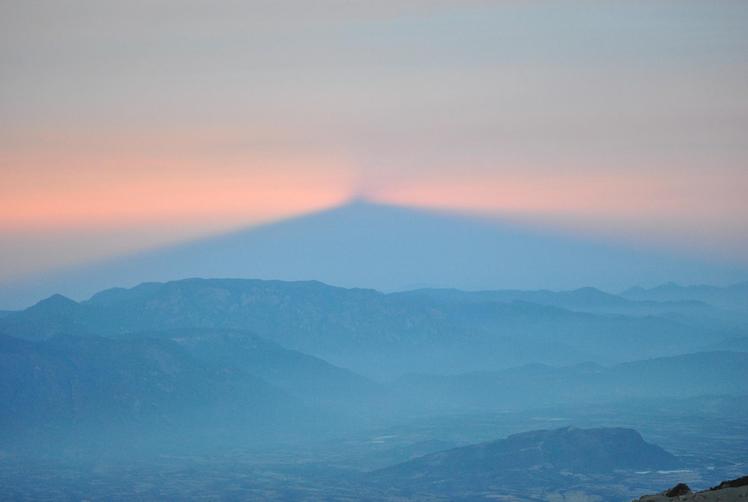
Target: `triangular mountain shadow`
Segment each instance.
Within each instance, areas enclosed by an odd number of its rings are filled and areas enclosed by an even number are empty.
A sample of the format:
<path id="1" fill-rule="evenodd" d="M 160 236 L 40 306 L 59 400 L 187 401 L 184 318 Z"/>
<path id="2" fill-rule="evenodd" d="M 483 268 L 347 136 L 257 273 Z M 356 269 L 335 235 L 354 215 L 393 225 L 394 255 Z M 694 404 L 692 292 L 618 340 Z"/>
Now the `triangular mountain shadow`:
<path id="1" fill-rule="evenodd" d="M 342 206 L 299 217 L 115 259 L 0 287 L 0 308 L 25 307 L 52 293 L 59 293 L 81 300 L 99 290 L 115 286 L 130 286 L 146 281 L 165 281 L 188 277 L 223 277 L 298 280 L 314 279 L 346 287 L 367 287 L 387 291 L 427 287 L 455 287 L 463 289 L 547 288 L 565 289 L 588 285 L 617 290 L 639 283 L 652 284 L 672 279 L 687 282 L 732 282 L 746 273 L 726 266 L 713 265 L 552 232 L 546 232 L 492 219 L 356 201 Z"/>

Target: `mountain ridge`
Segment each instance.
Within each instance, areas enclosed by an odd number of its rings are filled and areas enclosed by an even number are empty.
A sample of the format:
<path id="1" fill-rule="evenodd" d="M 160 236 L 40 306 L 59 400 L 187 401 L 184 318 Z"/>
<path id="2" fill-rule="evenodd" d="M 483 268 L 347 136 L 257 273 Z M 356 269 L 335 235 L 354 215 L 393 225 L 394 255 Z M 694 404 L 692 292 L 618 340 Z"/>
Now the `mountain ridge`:
<path id="1" fill-rule="evenodd" d="M 686 286 L 671 281 L 652 288 L 633 287 L 622 292 L 620 296 L 633 300 L 644 301 L 698 301 L 729 309 L 748 310 L 748 281 L 737 282 L 724 287 L 701 284 L 697 284 Z"/>
<path id="2" fill-rule="evenodd" d="M 545 406 L 573 403 L 580 405 L 593 402 L 598 403 L 629 399 L 685 398 L 706 395 L 742 395 L 748 391 L 748 352 L 711 351 L 626 362 L 609 366 L 589 362 L 563 367 L 535 364 L 495 371 L 486 371 L 449 375 L 407 374 L 398 379 L 393 387 L 412 406 L 424 405 L 453 412 L 457 411 L 489 409 L 520 409 L 527 406 Z"/>
<path id="3" fill-rule="evenodd" d="M 61 333 L 119 336 L 141 331 L 159 331 L 182 328 L 229 329 L 252 332 L 286 347 L 318 356 L 338 366 L 347 367 L 369 376 L 373 370 L 384 374 L 440 368 L 448 372 L 516 365 L 526 362 L 569 364 L 593 359 L 614 362 L 689 351 L 741 334 L 718 326 L 696 325 L 685 320 L 651 315 L 640 316 L 572 311 L 556 306 L 517 301 L 503 302 L 488 300 L 446 302 L 419 294 L 382 293 L 371 289 L 333 287 L 318 281 L 267 281 L 255 279 L 189 279 L 162 283 L 148 283 L 128 289 L 108 289 L 79 304 L 56 297 L 52 303 L 64 303 L 65 308 L 48 310 L 49 302 L 45 301 L 0 319 L 0 331 L 15 336 L 41 338 Z"/>
<path id="4" fill-rule="evenodd" d="M 208 330 L 180 330 L 167 332 L 136 333 L 118 338 L 61 334 L 37 342 L 0 334 L 0 398 L 4 404 L 0 414 L 0 449 L 14 445 L 24 448 L 37 443 L 36 434 L 55 433 L 58 440 L 75 440 L 79 435 L 112 434 L 131 428 L 140 429 L 144 435 L 156 434 L 150 441 L 158 445 L 160 433 L 171 439 L 183 433 L 204 437 L 219 436 L 226 441 L 262 440 L 262 434 L 303 434 L 328 428 L 343 430 L 354 417 L 359 423 L 364 416 L 364 400 L 377 396 L 378 386 L 362 377 L 309 355 L 286 349 L 246 332 Z"/>

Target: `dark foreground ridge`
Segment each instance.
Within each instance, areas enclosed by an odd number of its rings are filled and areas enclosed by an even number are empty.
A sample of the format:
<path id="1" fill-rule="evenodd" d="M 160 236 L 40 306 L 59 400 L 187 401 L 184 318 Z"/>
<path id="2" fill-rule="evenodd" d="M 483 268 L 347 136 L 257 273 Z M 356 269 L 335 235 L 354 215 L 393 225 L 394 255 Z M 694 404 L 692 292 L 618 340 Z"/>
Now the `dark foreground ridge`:
<path id="1" fill-rule="evenodd" d="M 646 495 L 638 499 L 639 502 L 655 502 L 672 500 L 717 501 L 724 502 L 743 500 L 748 500 L 748 476 L 744 476 L 733 480 L 724 481 L 718 485 L 709 489 L 697 492 L 693 492 L 686 484 L 680 483 L 665 491 L 655 495 Z"/>

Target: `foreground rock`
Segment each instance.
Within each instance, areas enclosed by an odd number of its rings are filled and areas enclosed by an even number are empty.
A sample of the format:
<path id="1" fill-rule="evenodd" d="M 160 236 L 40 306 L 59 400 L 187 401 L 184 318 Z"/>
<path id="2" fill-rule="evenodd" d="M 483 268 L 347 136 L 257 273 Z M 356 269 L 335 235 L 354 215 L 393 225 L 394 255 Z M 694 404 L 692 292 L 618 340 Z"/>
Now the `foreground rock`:
<path id="1" fill-rule="evenodd" d="M 654 502 L 678 500 L 679 501 L 711 501 L 720 502 L 741 501 L 748 500 L 748 476 L 744 476 L 735 480 L 725 481 L 716 486 L 706 490 L 694 493 L 687 485 L 680 483 L 672 488 L 656 495 L 647 495 L 638 499 L 639 502 Z"/>

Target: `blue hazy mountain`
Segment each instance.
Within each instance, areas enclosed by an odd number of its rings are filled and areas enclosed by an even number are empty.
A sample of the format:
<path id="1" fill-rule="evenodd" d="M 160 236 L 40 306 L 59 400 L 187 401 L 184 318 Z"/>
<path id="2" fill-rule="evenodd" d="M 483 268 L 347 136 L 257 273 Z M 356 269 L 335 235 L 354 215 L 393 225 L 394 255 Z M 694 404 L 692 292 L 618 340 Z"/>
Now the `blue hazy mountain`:
<path id="1" fill-rule="evenodd" d="M 683 286 L 673 282 L 669 282 L 649 289 L 640 287 L 629 288 L 620 295 L 629 299 L 641 301 L 673 302 L 692 301 L 697 301 L 728 309 L 748 311 L 748 280 L 725 287 L 706 285 Z"/>
<path id="2" fill-rule="evenodd" d="M 574 311 L 604 314 L 615 314 L 641 316 L 662 316 L 674 319 L 685 319 L 706 324 L 722 324 L 727 327 L 732 326 L 748 327 L 748 309 L 742 309 L 736 304 L 730 307 L 722 303 L 714 303 L 691 299 L 634 299 L 608 293 L 592 287 L 584 287 L 565 291 L 535 290 L 502 290 L 464 291 L 452 288 L 448 289 L 425 288 L 399 293 L 411 296 L 418 295 L 445 302 L 479 303 L 484 302 L 524 302 L 552 306 Z M 738 285 L 728 288 L 713 288 L 720 291 L 734 289 Z"/>
<path id="3" fill-rule="evenodd" d="M 251 332 L 285 347 L 305 352 L 366 375 L 393 376 L 408 372 L 450 373 L 501 368 L 530 363 L 562 365 L 590 361 L 609 363 L 686 353 L 745 333 L 738 328 L 727 329 L 651 315 L 618 315 L 577 311 L 522 301 L 448 301 L 428 295 L 404 293 L 384 294 L 374 290 L 333 287 L 319 282 L 294 282 L 239 279 L 192 279 L 162 283 L 145 283 L 130 289 L 107 289 L 80 303 L 57 294 L 29 308 L 0 319 L 0 333 L 37 340 L 60 334 L 97 335 L 121 337 L 144 331 L 202 328 Z"/>
<path id="4" fill-rule="evenodd" d="M 0 400 L 4 403 L 0 412 L 0 447 L 22 443 L 33 444 L 39 431 L 57 433 L 59 438 L 92 437 L 99 433 L 119 437 L 131 430 L 155 443 L 159 441 L 159 436 L 180 438 L 192 436 L 226 440 L 231 444 L 251 443 L 276 434 L 303 434 L 324 429 L 340 431 L 353 418 L 362 416 L 363 400 L 375 398 L 378 386 L 360 376 L 308 355 L 285 349 L 250 333 L 225 330 L 192 329 L 134 334 L 114 339 L 96 336 L 59 335 L 40 341 L 31 341 L 0 334 Z"/>
<path id="5" fill-rule="evenodd" d="M 238 498 L 263 499 L 277 498 L 471 500 L 499 493 L 522 500 L 541 500 L 558 491 L 583 492 L 605 500 L 628 500 L 635 493 L 654 492 L 665 475 L 654 469 L 678 467 L 671 458 L 630 430 L 548 430 L 483 444 L 472 443 L 531 429 L 550 429 L 562 424 L 635 427 L 691 463 L 684 466 L 712 479 L 745 459 L 743 409 L 748 387 L 748 353 L 739 351 L 747 334 L 738 314 L 695 300 L 639 301 L 588 288 L 565 291 L 466 291 L 433 289 L 385 293 L 372 289 L 334 287 L 320 282 L 246 279 L 187 279 L 102 290 L 83 302 L 58 294 L 0 318 L 0 447 L 3 485 L 29 482 L 18 493 L 74 493 L 108 500 L 148 483 L 148 497 L 138 493 L 127 498 L 179 498 L 182 488 L 205 482 L 203 493 L 236 495 L 237 482 L 246 488 Z M 76 481 L 68 479 L 71 460 L 84 464 Z M 435 451 L 465 444 L 474 446 L 439 453 Z M 124 457 L 127 467 L 106 467 Z M 719 352 L 695 352 L 709 347 L 724 348 Z M 729 322 L 711 322 L 728 312 Z M 129 458 L 145 463 L 131 468 Z M 363 376 L 387 378 L 376 383 Z M 94 484 L 108 493 L 91 491 Z"/>
<path id="6" fill-rule="evenodd" d="M 664 298 L 659 300 L 627 298 L 605 292 L 593 287 L 584 287 L 566 291 L 532 290 L 504 290 L 464 291 L 452 288 L 446 289 L 426 288 L 399 293 L 405 296 L 420 296 L 447 303 L 522 302 L 551 306 L 578 312 L 645 317 L 654 316 L 692 325 L 732 331 L 738 335 L 748 330 L 748 308 L 741 308 L 739 296 L 730 296 L 731 302 L 708 301 L 689 299 L 672 299 Z M 739 290 L 740 284 L 726 288 L 712 288 L 717 291 L 730 291 Z"/>
<path id="7" fill-rule="evenodd" d="M 735 351 L 712 351 L 636 361 L 609 366 L 587 363 L 564 367 L 555 367 L 544 365 L 530 365 L 493 372 L 474 372 L 456 375 L 407 375 L 396 381 L 392 391 L 411 406 L 462 412 L 491 409 L 500 410 L 564 404 L 575 404 L 581 407 L 590 403 L 617 402 L 648 399 L 679 399 L 710 395 L 738 396 L 748 394 L 748 353 Z"/>
<path id="8" fill-rule="evenodd" d="M 220 329 L 192 328 L 138 333 L 118 338 L 133 339 L 145 338 L 172 341 L 185 350 L 197 361 L 218 371 L 245 372 L 262 379 L 296 399 L 313 406 L 323 405 L 328 408 L 338 408 L 341 402 L 351 411 L 358 402 L 375 396 L 381 390 L 373 382 L 348 370 L 340 368 L 307 354 L 285 348 L 246 331 Z"/>
<path id="9" fill-rule="evenodd" d="M 695 261 L 673 255 L 638 249 L 491 219 L 361 202 L 355 202 L 334 209 L 90 265 L 19 282 L 0 285 L 0 308 L 22 308 L 56 292 L 80 300 L 111 286 L 129 287 L 147 281 L 166 281 L 189 277 L 221 277 L 302 280 L 314 279 L 341 286 L 373 288 L 388 291 L 428 287 L 455 287 L 463 289 L 568 289 L 587 285 L 618 291 L 633 284 L 656 284 L 667 281 L 725 283 L 747 278 L 746 271 L 723 265 Z"/>
<path id="10" fill-rule="evenodd" d="M 468 494 L 476 494 L 492 486 L 501 486 L 505 488 L 518 488 L 573 485 L 588 476 L 609 473 L 619 470 L 637 471 L 655 469 L 671 469 L 679 465 L 678 459 L 658 446 L 645 441 L 636 430 L 623 428 L 606 428 L 584 429 L 566 427 L 561 429 L 532 431 L 512 435 L 504 439 L 461 447 L 434 453 L 377 471 L 373 476 L 378 480 L 417 490 L 431 490 L 444 496 L 450 495 L 469 499 Z"/>
<path id="11" fill-rule="evenodd" d="M 705 347 L 710 350 L 731 351 L 744 352 L 748 352 L 748 336 L 743 336 L 739 337 L 729 338 L 715 344 Z"/>
<path id="12" fill-rule="evenodd" d="M 2 335 L 0 339 L 0 394 L 3 404 L 0 419 L 4 444 L 18 432 L 36 429 L 87 430 L 116 425 L 140 424 L 144 430 L 165 425 L 171 426 L 214 422 L 265 426 L 298 412 L 300 406 L 281 390 L 245 371 L 218 371 L 198 362 L 172 340 L 140 339 L 116 340 L 101 337 L 61 335 L 43 341 L 33 342 Z"/>

